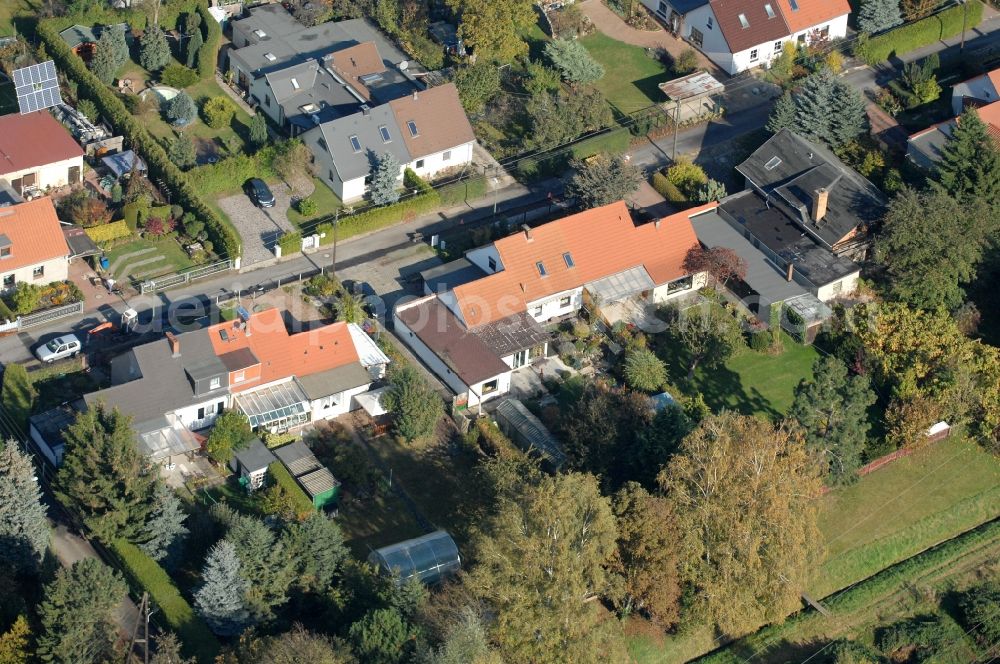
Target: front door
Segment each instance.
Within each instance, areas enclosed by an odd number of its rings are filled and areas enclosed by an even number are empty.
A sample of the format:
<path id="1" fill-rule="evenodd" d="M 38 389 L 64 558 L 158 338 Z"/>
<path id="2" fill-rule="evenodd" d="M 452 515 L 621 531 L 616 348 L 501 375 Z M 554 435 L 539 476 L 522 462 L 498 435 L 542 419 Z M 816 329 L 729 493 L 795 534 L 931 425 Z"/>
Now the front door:
<path id="1" fill-rule="evenodd" d="M 513 368 L 516 369 L 525 365 L 527 361 L 528 357 L 528 350 L 522 350 L 515 353 L 513 357 Z"/>
<path id="2" fill-rule="evenodd" d="M 80 166 L 71 166 L 68 170 L 68 184 L 73 185 L 79 183 L 80 179 Z"/>

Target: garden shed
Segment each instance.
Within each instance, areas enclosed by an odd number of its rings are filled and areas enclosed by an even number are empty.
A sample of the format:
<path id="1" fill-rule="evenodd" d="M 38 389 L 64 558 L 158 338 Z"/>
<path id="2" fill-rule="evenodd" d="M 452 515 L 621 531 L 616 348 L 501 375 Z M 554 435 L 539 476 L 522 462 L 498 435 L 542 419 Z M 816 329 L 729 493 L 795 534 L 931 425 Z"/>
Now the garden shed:
<path id="1" fill-rule="evenodd" d="M 101 162 L 111 173 L 115 179 L 120 179 L 131 172 L 133 167 L 133 163 L 138 159 L 136 169 L 140 175 L 146 175 L 147 171 L 146 163 L 131 150 L 126 150 L 102 158 Z"/>
<path id="2" fill-rule="evenodd" d="M 340 483 L 325 466 L 321 464 L 305 443 L 300 440 L 278 448 L 274 450 L 274 454 L 282 463 L 309 497 L 316 509 L 322 509 L 328 505 L 335 504 L 339 498 Z"/>
<path id="3" fill-rule="evenodd" d="M 263 443 L 260 439 L 256 438 L 250 442 L 248 446 L 236 452 L 230 463 L 230 468 L 239 475 L 240 484 L 251 491 L 261 488 L 264 483 L 269 465 L 276 460 L 275 456 Z"/>
<path id="4" fill-rule="evenodd" d="M 555 470 L 561 468 L 567 460 L 561 446 L 540 420 L 536 417 L 517 399 L 507 398 L 500 403 L 495 412 L 497 422 L 502 432 L 523 450 L 536 453 Z"/>
<path id="5" fill-rule="evenodd" d="M 416 577 L 421 581 L 428 584 L 434 583 L 459 571 L 462 563 L 457 546 L 450 534 L 442 529 L 425 535 L 386 546 L 371 552 L 368 557 L 368 562 L 379 567 L 382 572 L 387 574 L 398 573 L 399 584 L 412 577 Z"/>

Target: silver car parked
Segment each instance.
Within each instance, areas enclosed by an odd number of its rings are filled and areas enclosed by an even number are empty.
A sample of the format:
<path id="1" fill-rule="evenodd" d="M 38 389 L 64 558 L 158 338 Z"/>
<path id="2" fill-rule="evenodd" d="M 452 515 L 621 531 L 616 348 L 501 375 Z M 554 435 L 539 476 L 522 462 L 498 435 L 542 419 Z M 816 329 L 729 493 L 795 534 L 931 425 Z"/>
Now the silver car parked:
<path id="1" fill-rule="evenodd" d="M 80 352 L 82 345 L 79 339 L 73 333 L 56 338 L 45 344 L 37 348 L 35 352 L 37 358 L 41 361 L 47 363 L 51 363 L 57 360 L 77 355 Z"/>

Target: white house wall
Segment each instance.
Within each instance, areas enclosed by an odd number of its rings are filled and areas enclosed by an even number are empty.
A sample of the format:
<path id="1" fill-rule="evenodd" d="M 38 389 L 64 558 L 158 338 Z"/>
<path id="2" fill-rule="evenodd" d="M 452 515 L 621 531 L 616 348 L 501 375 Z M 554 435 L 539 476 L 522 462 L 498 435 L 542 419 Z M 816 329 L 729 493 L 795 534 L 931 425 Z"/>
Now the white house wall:
<path id="1" fill-rule="evenodd" d="M 574 289 L 565 291 L 527 303 L 527 311 L 537 322 L 542 323 L 554 318 L 574 313 L 583 307 L 582 286 Z M 571 299 L 565 307 L 560 305 L 561 300 L 567 296 Z M 541 311 L 537 310 L 541 306 Z"/>
<path id="2" fill-rule="evenodd" d="M 4 270 L 3 260 L 0 260 L 0 285 L 7 277 L 14 274 L 14 285 L 4 288 L 5 291 L 13 290 L 17 284 L 22 282 L 39 285 L 46 284 L 55 281 L 65 281 L 68 277 L 68 256 L 64 256 L 25 266 L 12 270 Z M 35 267 L 43 267 L 43 274 L 36 278 L 34 274 Z M 16 257 L 17 247 L 13 246 L 14 257 Z"/>
<path id="3" fill-rule="evenodd" d="M 488 274 L 500 271 L 504 269 L 501 259 L 495 245 L 490 244 L 485 246 L 470 250 L 465 253 L 465 258 Z M 492 258 L 495 263 L 496 267 L 491 269 L 489 261 Z"/>
<path id="4" fill-rule="evenodd" d="M 796 33 L 791 37 L 797 42 L 800 36 L 805 37 L 806 41 L 811 42 L 810 33 L 823 28 L 829 26 L 829 33 L 828 37 L 830 40 L 843 38 L 847 35 L 848 15 L 846 14 L 830 21 L 818 24 L 807 29 Z"/>
<path id="5" fill-rule="evenodd" d="M 707 4 L 692 11 L 685 15 L 682 31 L 682 36 L 686 39 L 690 39 L 692 28 L 702 32 L 703 40 L 700 50 L 710 59 L 723 69 L 731 74 L 737 71 L 733 67 L 733 57 L 728 44 L 719 27 L 718 22 L 710 5 Z"/>
<path id="6" fill-rule="evenodd" d="M 223 393 L 203 402 L 172 411 L 180 422 L 189 430 L 197 430 L 212 425 L 219 413 L 219 404 L 223 408 L 228 408 L 232 398 Z M 204 408 L 204 413 L 202 417 L 198 417 L 198 410 Z"/>
<path id="7" fill-rule="evenodd" d="M 510 390 L 511 378 L 511 373 L 509 371 L 499 375 L 480 382 L 470 387 L 468 391 L 468 406 L 472 407 L 488 401 L 508 394 Z M 483 386 L 487 383 L 492 382 L 493 380 L 497 381 L 498 385 L 496 390 L 482 396 Z"/>
<path id="8" fill-rule="evenodd" d="M 250 81 L 250 96 L 258 101 L 258 108 L 280 126 L 284 126 L 284 121 L 280 104 L 278 104 L 271 91 L 266 78 L 262 75 Z"/>
<path id="9" fill-rule="evenodd" d="M 417 175 L 423 178 L 430 178 L 444 170 L 457 166 L 462 166 L 471 163 L 473 155 L 473 149 L 474 141 L 411 161 L 408 165 Z M 449 158 L 445 159 L 445 153 L 450 153 Z M 421 166 L 417 166 L 418 162 L 422 162 Z"/>
<path id="10" fill-rule="evenodd" d="M 849 294 L 857 290 L 860 272 L 856 272 L 821 287 L 816 290 L 816 297 L 823 302 L 827 302 L 838 297 Z"/>
<path id="11" fill-rule="evenodd" d="M 707 278 L 706 273 L 697 273 L 692 278 L 692 287 L 688 289 L 680 290 L 673 292 L 669 292 L 669 284 L 663 284 L 654 288 L 652 294 L 652 301 L 657 304 L 666 302 L 670 300 L 699 290 L 703 288 L 707 285 Z"/>
<path id="12" fill-rule="evenodd" d="M 367 383 L 327 397 L 311 400 L 311 417 L 312 421 L 332 419 L 350 412 L 353 405 L 353 398 L 357 395 L 368 391 L 372 383 Z"/>
<path id="13" fill-rule="evenodd" d="M 365 177 L 363 176 L 342 183 L 340 191 L 334 188 L 335 193 L 340 197 L 342 201 L 347 202 L 356 201 L 364 198 L 366 191 Z"/>
<path id="14" fill-rule="evenodd" d="M 82 182 L 83 174 L 83 155 L 73 158 L 20 170 L 0 174 L 0 178 L 11 182 L 26 175 L 35 174 L 36 178 L 34 186 L 41 189 L 61 187 L 70 183 L 68 173 L 70 168 L 76 166 L 79 170 L 79 176 L 77 182 Z"/>

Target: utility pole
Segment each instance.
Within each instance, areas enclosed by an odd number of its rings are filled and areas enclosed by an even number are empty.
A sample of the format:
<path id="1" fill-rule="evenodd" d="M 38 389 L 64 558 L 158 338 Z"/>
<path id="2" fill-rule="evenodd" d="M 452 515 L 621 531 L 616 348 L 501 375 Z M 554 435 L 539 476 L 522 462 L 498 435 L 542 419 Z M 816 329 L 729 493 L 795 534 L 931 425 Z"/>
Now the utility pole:
<path id="1" fill-rule="evenodd" d="M 961 39 L 960 46 L 960 53 L 964 53 L 965 41 L 967 27 L 968 9 L 968 0 L 961 0 L 963 5 L 963 23 Z"/>
<path id="2" fill-rule="evenodd" d="M 333 245 L 332 260 L 331 275 L 333 279 L 336 279 L 336 261 L 339 220 L 340 207 L 335 212 L 335 217 L 333 226 L 334 240 Z"/>
<path id="3" fill-rule="evenodd" d="M 678 98 L 674 114 L 674 131 L 672 153 L 671 159 L 676 160 L 679 125 L 679 117 L 681 105 L 681 100 Z"/>
<path id="4" fill-rule="evenodd" d="M 149 646 L 149 623 L 152 610 L 149 601 L 148 593 L 144 592 L 138 607 L 138 618 L 135 624 L 128 648 L 125 658 L 125 664 L 130 664 L 134 653 L 134 649 L 137 644 L 142 644 L 143 648 L 143 660 L 144 664 L 148 664 L 150 655 Z M 141 622 L 143 625 L 143 634 L 141 639 L 138 634 Z"/>

